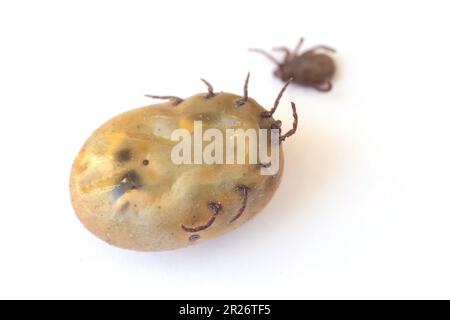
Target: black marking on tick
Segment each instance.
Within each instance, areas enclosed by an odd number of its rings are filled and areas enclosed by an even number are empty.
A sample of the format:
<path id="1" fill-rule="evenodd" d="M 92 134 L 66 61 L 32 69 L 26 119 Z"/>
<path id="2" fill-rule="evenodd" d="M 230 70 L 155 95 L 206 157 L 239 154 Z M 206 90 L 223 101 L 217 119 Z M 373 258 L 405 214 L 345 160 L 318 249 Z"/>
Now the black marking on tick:
<path id="1" fill-rule="evenodd" d="M 117 151 L 115 154 L 115 160 L 121 163 L 127 162 L 131 160 L 132 156 L 132 153 L 130 149 L 126 148 L 127 149 L 122 149 Z"/>
<path id="2" fill-rule="evenodd" d="M 145 159 L 142 161 L 143 166 L 144 165 L 145 166 L 149 165 L 149 160 Z"/>
<path id="3" fill-rule="evenodd" d="M 123 194 L 131 190 L 140 189 L 143 185 L 141 179 L 138 173 L 134 170 L 130 170 L 123 175 L 118 182 L 116 188 L 114 189 L 114 193 L 116 197 L 117 198 L 121 197 Z"/>
<path id="4" fill-rule="evenodd" d="M 150 98 L 157 99 L 169 100 L 172 101 L 172 105 L 175 106 L 176 106 L 183 102 L 185 100 L 176 96 L 172 96 L 170 95 L 166 96 L 162 96 L 146 94 L 145 96 Z"/>
<path id="5" fill-rule="evenodd" d="M 250 51 L 257 52 L 265 56 L 277 65 L 277 69 L 274 71 L 274 75 L 284 81 L 293 77 L 293 81 L 299 85 L 312 87 L 319 91 L 324 92 L 330 91 L 332 87 L 331 81 L 336 69 L 333 59 L 328 55 L 322 52 L 317 52 L 320 50 L 335 53 L 334 49 L 328 46 L 320 45 L 314 47 L 300 54 L 298 53 L 305 39 L 301 38 L 293 51 L 285 47 L 277 47 L 272 49 L 275 51 L 280 51 L 284 53 L 284 59 L 280 62 L 267 52 L 260 49 L 249 49 Z"/>
<path id="6" fill-rule="evenodd" d="M 216 94 L 214 92 L 213 86 L 207 81 L 205 79 L 201 79 L 201 81 L 205 83 L 207 87 L 208 91 L 207 95 L 203 98 L 208 99 L 209 99 L 215 96 Z"/>
<path id="7" fill-rule="evenodd" d="M 243 97 L 236 101 L 235 103 L 237 107 L 240 107 L 244 105 L 248 100 L 248 86 L 250 74 L 250 72 L 248 72 L 244 85 L 244 93 Z"/>
<path id="8" fill-rule="evenodd" d="M 206 223 L 206 224 L 195 227 L 186 227 L 186 226 L 182 224 L 181 227 L 184 231 L 192 233 L 198 232 L 206 229 L 210 227 L 214 222 L 219 213 L 222 208 L 222 206 L 220 202 L 218 202 L 210 201 L 207 206 L 210 211 L 212 212 L 212 216 L 210 218 Z"/>
<path id="9" fill-rule="evenodd" d="M 236 187 L 235 190 L 236 191 L 240 193 L 242 198 L 242 205 L 234 216 L 229 222 L 230 223 L 231 223 L 238 219 L 244 212 L 246 208 L 248 199 L 248 195 L 249 187 L 248 187 L 244 185 L 240 185 Z"/>

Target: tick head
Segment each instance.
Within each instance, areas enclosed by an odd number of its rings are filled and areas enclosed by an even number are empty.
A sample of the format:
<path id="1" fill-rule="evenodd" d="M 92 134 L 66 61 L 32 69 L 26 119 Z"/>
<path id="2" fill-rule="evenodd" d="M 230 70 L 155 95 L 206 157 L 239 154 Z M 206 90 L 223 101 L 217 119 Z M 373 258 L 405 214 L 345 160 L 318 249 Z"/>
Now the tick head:
<path id="1" fill-rule="evenodd" d="M 292 79 L 292 72 L 290 72 L 289 68 L 287 68 L 286 64 L 280 64 L 278 68 L 274 70 L 274 75 L 279 78 L 283 81 L 288 81 L 291 77 Z"/>

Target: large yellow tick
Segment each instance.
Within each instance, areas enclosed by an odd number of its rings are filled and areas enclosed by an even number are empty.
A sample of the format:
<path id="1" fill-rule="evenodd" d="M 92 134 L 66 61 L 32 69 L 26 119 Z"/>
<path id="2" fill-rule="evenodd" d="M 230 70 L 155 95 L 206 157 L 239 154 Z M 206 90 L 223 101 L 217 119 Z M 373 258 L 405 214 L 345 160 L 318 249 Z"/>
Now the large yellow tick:
<path id="1" fill-rule="evenodd" d="M 283 169 L 283 156 L 280 143 L 294 133 L 297 126 L 297 116 L 293 102 L 294 128 L 281 135 L 281 122 L 275 120 L 272 116 L 288 83 L 283 88 L 269 112 L 248 96 L 248 75 L 242 96 L 226 93 L 215 93 L 211 85 L 205 81 L 209 91 L 184 99 L 172 96 L 150 96 L 169 100 L 168 102 L 147 106 L 126 112 L 108 121 L 93 133 L 81 149 L 73 164 L 70 180 L 70 189 L 73 206 L 81 222 L 96 236 L 115 246 L 135 250 L 150 251 L 174 249 L 203 241 L 232 230 L 250 219 L 268 203 L 280 183 Z M 261 175 L 261 168 L 270 167 L 271 163 L 262 162 L 239 164 L 217 163 L 213 164 L 175 163 L 171 157 L 177 142 L 171 138 L 173 131 L 183 128 L 194 135 L 194 123 L 201 121 L 203 131 L 213 128 L 225 134 L 227 129 L 267 129 L 267 140 L 274 129 L 279 133 L 277 141 L 279 148 L 279 168 L 275 174 Z M 248 139 L 244 139 L 246 147 L 248 153 Z"/>

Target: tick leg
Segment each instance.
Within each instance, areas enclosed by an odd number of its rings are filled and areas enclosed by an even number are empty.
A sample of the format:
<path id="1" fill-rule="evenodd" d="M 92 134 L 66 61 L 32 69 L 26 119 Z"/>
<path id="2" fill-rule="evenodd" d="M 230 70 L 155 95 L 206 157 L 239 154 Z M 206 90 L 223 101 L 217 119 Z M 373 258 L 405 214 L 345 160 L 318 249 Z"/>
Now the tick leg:
<path id="1" fill-rule="evenodd" d="M 272 55 L 265 51 L 261 49 L 255 48 L 249 48 L 248 50 L 252 52 L 256 52 L 261 54 L 265 56 L 270 60 L 276 64 L 276 65 L 280 66 L 280 62 L 277 61 Z"/>
<path id="2" fill-rule="evenodd" d="M 144 96 L 155 99 L 157 99 L 171 100 L 173 106 L 176 106 L 182 102 L 183 102 L 183 99 L 175 96 L 166 96 L 150 95 L 148 94 Z"/>
<path id="3" fill-rule="evenodd" d="M 210 227 L 214 222 L 216 218 L 215 216 L 212 216 L 208 221 L 206 224 L 195 227 L 187 227 L 183 225 L 181 225 L 182 229 L 187 232 L 193 233 L 201 231 L 206 229 Z"/>
<path id="4" fill-rule="evenodd" d="M 234 222 L 236 220 L 242 215 L 246 208 L 248 199 L 248 193 L 249 189 L 247 186 L 243 185 L 240 185 L 236 187 L 235 191 L 241 193 L 242 201 L 243 203 L 241 207 L 240 207 L 235 215 L 229 222 L 230 223 Z"/>
<path id="5" fill-rule="evenodd" d="M 209 82 L 204 79 L 201 79 L 201 81 L 205 83 L 207 87 L 208 91 L 207 96 L 206 94 L 205 99 L 208 99 L 214 97 L 215 95 L 213 88 L 213 87 Z"/>
<path id="6" fill-rule="evenodd" d="M 241 106 L 245 104 L 248 100 L 248 86 L 250 74 L 250 72 L 248 72 L 244 85 L 244 94 L 242 98 L 236 101 L 236 105 L 239 106 Z"/>
<path id="7" fill-rule="evenodd" d="M 285 84 L 282 88 L 275 101 L 274 105 L 270 111 L 265 111 L 261 113 L 261 116 L 264 118 L 268 117 L 267 118 L 272 116 L 276 110 L 279 104 L 281 98 L 283 94 L 287 87 L 293 79 L 294 78 L 290 78 Z"/>
<path id="8" fill-rule="evenodd" d="M 271 49 L 274 51 L 280 51 L 284 53 L 285 54 L 282 65 L 283 64 L 287 63 L 292 57 L 293 56 L 289 49 L 286 47 L 275 47 Z"/>
<path id="9" fill-rule="evenodd" d="M 293 51 L 293 55 L 296 55 L 299 51 L 304 42 L 304 38 L 303 37 L 301 38 L 300 39 Z"/>
<path id="10" fill-rule="evenodd" d="M 208 209 L 212 212 L 212 216 L 211 217 L 207 222 L 206 224 L 195 227 L 186 227 L 186 226 L 182 224 L 181 227 L 184 231 L 192 233 L 198 232 L 206 229 L 210 227 L 214 222 L 220 211 L 222 207 L 222 205 L 218 202 L 209 202 L 208 205 Z"/>
<path id="11" fill-rule="evenodd" d="M 331 90 L 332 88 L 332 83 L 328 81 L 317 85 L 314 85 L 314 88 L 319 91 L 323 92 L 327 92 Z"/>
<path id="12" fill-rule="evenodd" d="M 288 131 L 288 132 L 281 136 L 280 137 L 280 142 L 284 141 L 287 138 L 291 136 L 296 132 L 298 124 L 298 116 L 296 111 L 296 107 L 294 102 L 291 102 L 291 106 L 292 106 L 294 122 L 293 123 L 293 128 Z"/>

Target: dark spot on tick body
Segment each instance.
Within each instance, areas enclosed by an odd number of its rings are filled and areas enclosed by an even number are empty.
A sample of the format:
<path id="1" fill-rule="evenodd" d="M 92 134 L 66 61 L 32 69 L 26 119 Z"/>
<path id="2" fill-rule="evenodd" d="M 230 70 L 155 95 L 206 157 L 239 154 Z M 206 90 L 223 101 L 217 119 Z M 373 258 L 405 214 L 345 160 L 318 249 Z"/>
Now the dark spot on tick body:
<path id="1" fill-rule="evenodd" d="M 114 194 L 116 198 L 120 197 L 125 193 L 131 190 L 133 190 L 141 188 L 143 184 L 142 185 L 141 179 L 138 173 L 134 170 L 130 170 L 123 175 L 118 182 L 116 187 L 114 190 Z"/>
<path id="2" fill-rule="evenodd" d="M 189 241 L 193 242 L 198 240 L 200 239 L 200 235 L 196 234 L 194 234 L 189 237 Z"/>
<path id="3" fill-rule="evenodd" d="M 130 149 L 122 149 L 118 151 L 117 151 L 115 155 L 115 160 L 119 162 L 120 163 L 122 163 L 130 161 L 132 157 L 132 153 Z"/>
<path id="4" fill-rule="evenodd" d="M 149 160 L 145 159 L 142 161 L 143 166 L 144 165 L 145 166 L 149 165 Z"/>

